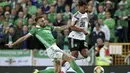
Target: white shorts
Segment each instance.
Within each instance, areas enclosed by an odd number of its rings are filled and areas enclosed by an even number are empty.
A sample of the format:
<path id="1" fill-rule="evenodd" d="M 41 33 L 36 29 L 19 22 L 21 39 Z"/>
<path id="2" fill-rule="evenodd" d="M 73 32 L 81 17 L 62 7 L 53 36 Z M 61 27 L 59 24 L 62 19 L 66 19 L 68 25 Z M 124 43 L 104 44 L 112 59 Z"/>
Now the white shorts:
<path id="1" fill-rule="evenodd" d="M 55 44 L 52 45 L 52 46 L 47 49 L 46 49 L 48 57 L 50 57 L 53 61 L 57 60 L 61 60 L 63 55 L 64 51 L 63 51 Z"/>

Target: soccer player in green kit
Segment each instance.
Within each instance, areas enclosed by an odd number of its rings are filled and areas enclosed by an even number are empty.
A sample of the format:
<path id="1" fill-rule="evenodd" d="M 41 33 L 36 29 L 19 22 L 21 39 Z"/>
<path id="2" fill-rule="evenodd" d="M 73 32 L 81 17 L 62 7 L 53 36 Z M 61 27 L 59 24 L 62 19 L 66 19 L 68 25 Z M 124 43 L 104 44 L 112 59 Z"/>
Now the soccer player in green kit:
<path id="1" fill-rule="evenodd" d="M 50 69 L 44 70 L 38 71 L 40 70 L 35 70 L 34 73 L 61 73 L 61 68 L 62 64 L 61 66 L 62 61 L 66 61 L 69 62 L 71 67 L 78 73 L 83 73 L 85 72 L 81 71 L 79 67 L 75 62 L 72 57 L 73 56 L 71 56 L 67 54 L 58 47 L 55 42 L 56 42 L 54 38 L 53 37 L 52 33 L 50 33 L 54 30 L 56 30 L 60 31 L 68 28 L 74 25 L 70 25 L 61 27 L 55 27 L 48 25 L 47 25 L 44 23 L 45 21 L 43 17 L 39 17 L 37 18 L 36 19 L 36 27 L 31 29 L 29 33 L 26 35 L 18 39 L 18 40 L 11 44 L 6 44 L 6 46 L 11 47 L 18 44 L 22 42 L 28 38 L 33 35 L 36 36 L 37 40 L 38 38 L 46 48 L 47 54 L 52 60 L 54 64 L 55 69 Z"/>

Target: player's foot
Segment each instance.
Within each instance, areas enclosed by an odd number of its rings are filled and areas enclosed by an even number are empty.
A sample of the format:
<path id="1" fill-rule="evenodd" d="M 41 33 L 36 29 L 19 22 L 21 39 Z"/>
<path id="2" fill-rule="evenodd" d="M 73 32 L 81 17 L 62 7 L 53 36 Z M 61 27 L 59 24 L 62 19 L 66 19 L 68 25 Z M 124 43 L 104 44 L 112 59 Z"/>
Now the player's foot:
<path id="1" fill-rule="evenodd" d="M 39 70 L 37 69 L 35 69 L 33 73 L 39 73 Z"/>
<path id="2" fill-rule="evenodd" d="M 65 65 L 65 72 L 67 73 L 67 71 L 70 67 L 70 66 L 69 62 L 66 62 Z"/>

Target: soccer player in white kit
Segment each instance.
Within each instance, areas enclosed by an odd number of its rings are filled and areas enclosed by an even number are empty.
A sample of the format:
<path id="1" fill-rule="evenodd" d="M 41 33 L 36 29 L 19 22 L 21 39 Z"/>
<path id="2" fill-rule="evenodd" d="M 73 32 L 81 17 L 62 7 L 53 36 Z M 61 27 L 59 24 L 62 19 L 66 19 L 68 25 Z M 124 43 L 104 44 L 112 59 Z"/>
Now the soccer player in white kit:
<path id="1" fill-rule="evenodd" d="M 88 15 L 85 10 L 86 10 L 87 2 L 86 4 L 83 0 L 79 0 L 78 7 L 78 11 L 73 15 L 72 20 L 72 24 L 76 25 L 72 27 L 71 26 L 71 30 L 72 30 L 69 35 L 69 37 L 68 35 L 70 45 L 70 49 L 72 53 L 72 56 L 76 58 L 78 58 L 78 53 L 79 51 L 81 55 L 85 58 L 87 58 L 88 54 L 87 56 L 87 50 L 88 46 L 86 41 L 85 41 L 87 33 L 88 35 L 87 29 L 89 25 L 89 20 Z"/>

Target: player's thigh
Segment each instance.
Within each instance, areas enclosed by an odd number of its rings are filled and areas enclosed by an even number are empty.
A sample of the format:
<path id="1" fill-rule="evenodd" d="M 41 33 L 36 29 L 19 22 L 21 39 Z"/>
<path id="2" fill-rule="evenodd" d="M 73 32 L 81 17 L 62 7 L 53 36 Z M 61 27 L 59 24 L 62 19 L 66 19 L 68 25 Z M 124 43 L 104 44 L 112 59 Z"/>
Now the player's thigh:
<path id="1" fill-rule="evenodd" d="M 62 59 L 64 61 L 65 61 L 69 62 L 73 60 L 72 56 L 65 53 L 64 52 Z"/>
<path id="2" fill-rule="evenodd" d="M 80 50 L 79 50 L 82 55 L 85 56 L 88 54 L 88 45 L 86 41 L 80 41 Z"/>
<path id="3" fill-rule="evenodd" d="M 79 50 L 79 46 L 80 44 L 78 40 L 71 38 L 69 38 L 69 45 L 71 53 L 73 51 L 78 51 Z"/>
<path id="4" fill-rule="evenodd" d="M 62 59 L 63 53 L 63 52 L 57 45 L 53 45 L 45 51 L 47 51 L 47 54 L 50 58 L 55 60 Z"/>

